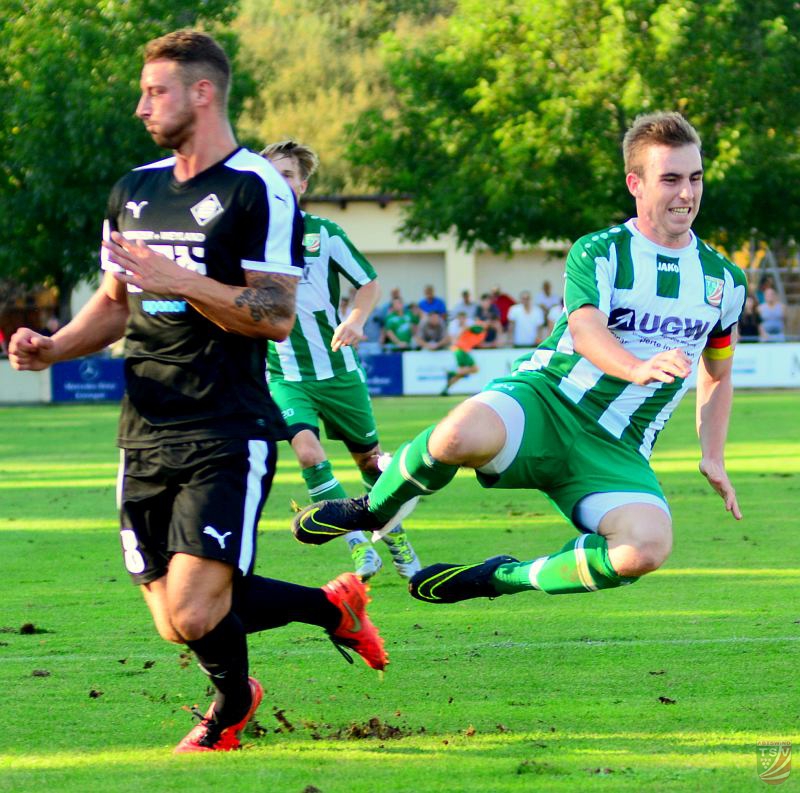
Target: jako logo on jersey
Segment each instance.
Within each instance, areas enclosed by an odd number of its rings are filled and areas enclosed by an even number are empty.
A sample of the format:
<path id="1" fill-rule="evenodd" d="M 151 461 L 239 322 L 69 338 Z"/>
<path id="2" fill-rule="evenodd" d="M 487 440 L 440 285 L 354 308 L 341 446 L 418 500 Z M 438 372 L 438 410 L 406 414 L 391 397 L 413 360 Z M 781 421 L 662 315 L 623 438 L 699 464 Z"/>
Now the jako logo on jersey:
<path id="1" fill-rule="evenodd" d="M 190 210 L 199 226 L 204 226 L 218 216 L 223 213 L 224 209 L 216 194 L 211 193 L 191 208 Z"/>
<path id="2" fill-rule="evenodd" d="M 642 333 L 651 334 L 659 332 L 668 336 L 677 336 L 682 334 L 687 339 L 692 337 L 697 341 L 707 334 L 710 328 L 710 323 L 702 320 L 672 316 L 663 317 L 646 312 L 637 320 L 635 309 L 625 308 L 616 308 L 610 314 L 608 324 L 609 329 L 613 330 L 632 331 L 637 330 Z"/>
<path id="3" fill-rule="evenodd" d="M 126 203 L 125 208 L 131 211 L 134 219 L 140 219 L 143 208 L 150 203 L 147 201 L 135 202 L 131 200 Z"/>
<path id="4" fill-rule="evenodd" d="M 143 311 L 147 314 L 153 315 L 161 313 L 185 313 L 187 305 L 186 301 L 180 300 L 142 300 L 141 306 Z"/>
<path id="5" fill-rule="evenodd" d="M 681 272 L 678 264 L 674 262 L 666 261 L 658 261 L 657 266 L 657 270 L 661 272 L 665 272 L 676 273 Z"/>
<path id="6" fill-rule="evenodd" d="M 310 233 L 303 236 L 303 245 L 306 251 L 310 253 L 317 253 L 320 249 L 320 233 Z"/>
<path id="7" fill-rule="evenodd" d="M 724 280 L 711 276 L 705 275 L 705 289 L 706 299 L 710 306 L 719 307 L 722 299 L 724 284 Z"/>

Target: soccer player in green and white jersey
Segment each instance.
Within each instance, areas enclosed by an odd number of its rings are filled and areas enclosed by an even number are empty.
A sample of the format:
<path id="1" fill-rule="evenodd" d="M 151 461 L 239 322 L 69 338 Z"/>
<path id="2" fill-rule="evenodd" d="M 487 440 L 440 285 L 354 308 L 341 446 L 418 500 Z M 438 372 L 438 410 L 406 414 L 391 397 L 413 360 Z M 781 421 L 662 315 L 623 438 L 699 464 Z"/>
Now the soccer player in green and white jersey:
<path id="1" fill-rule="evenodd" d="M 691 232 L 703 190 L 703 167 L 698 133 L 679 113 L 659 113 L 637 118 L 623 143 L 627 186 L 636 202 L 637 216 L 623 224 L 582 237 L 572 247 L 566 263 L 565 311 L 549 337 L 507 377 L 497 379 L 400 450 L 367 498 L 312 506 L 295 517 L 294 532 L 302 541 L 315 542 L 314 526 L 320 524 L 346 531 L 349 524 L 380 526 L 412 498 L 437 492 L 450 482 L 460 466 L 473 467 L 482 486 L 541 489 L 581 533 L 552 554 L 523 562 L 501 555 L 477 564 L 437 564 L 424 568 L 410 581 L 411 594 L 425 602 L 440 603 L 533 590 L 559 594 L 593 591 L 628 584 L 661 566 L 672 548 L 672 523 L 665 497 L 648 462 L 655 440 L 688 387 L 686 380 L 697 367 L 697 427 L 701 449 L 700 470 L 736 520 L 742 518 L 734 489 L 724 467 L 724 450 L 732 399 L 732 330 L 742 309 L 746 291 L 745 274 Z"/>
<path id="2" fill-rule="evenodd" d="M 291 444 L 299 462 L 312 501 L 328 498 L 343 498 L 347 494 L 335 476 L 319 439 L 319 421 L 323 421 L 328 438 L 343 440 L 359 468 L 368 491 L 380 475 L 378 464 L 381 451 L 365 377 L 355 347 L 364 338 L 363 327 L 380 296 L 376 273 L 364 256 L 354 247 L 343 230 L 331 220 L 303 213 L 305 269 L 297 289 L 296 320 L 288 340 L 268 344 L 268 368 L 270 392 L 288 425 Z M 309 147 L 290 140 L 269 145 L 261 152 L 285 178 L 299 201 L 319 161 Z M 358 575 L 365 581 L 381 570 L 382 560 L 358 526 L 344 535 Z M 419 560 L 400 523 L 383 536 L 398 574 L 408 579 L 420 569 Z M 350 312 L 343 318 L 339 317 L 340 275 L 356 288 Z"/>

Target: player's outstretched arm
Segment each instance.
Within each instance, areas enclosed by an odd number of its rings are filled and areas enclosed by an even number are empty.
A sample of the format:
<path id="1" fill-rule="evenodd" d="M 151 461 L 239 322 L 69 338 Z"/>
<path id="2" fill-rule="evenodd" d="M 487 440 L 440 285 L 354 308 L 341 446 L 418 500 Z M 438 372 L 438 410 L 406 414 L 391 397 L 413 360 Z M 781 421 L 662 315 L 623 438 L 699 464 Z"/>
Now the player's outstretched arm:
<path id="1" fill-rule="evenodd" d="M 290 334 L 295 318 L 295 296 L 300 273 L 295 276 L 249 270 L 245 271 L 246 287 L 228 285 L 180 266 L 168 257 L 155 251 L 141 241 L 130 242 L 114 231 L 111 241 L 103 241 L 110 260 L 124 268 L 126 272 L 115 272 L 114 277 L 120 282 L 134 285 L 149 293 L 185 299 L 199 312 L 226 331 L 254 338 L 263 338 L 282 341 Z"/>
<path id="2" fill-rule="evenodd" d="M 331 348 L 334 352 L 345 346 L 351 345 L 355 346 L 364 339 L 364 325 L 372 312 L 380 296 L 380 290 L 376 279 L 361 286 L 355 293 L 353 300 L 353 307 L 348 315 L 335 330 L 331 342 Z"/>
<path id="3" fill-rule="evenodd" d="M 675 349 L 659 353 L 646 360 L 642 360 L 627 351 L 609 330 L 607 316 L 594 306 L 585 305 L 571 313 L 569 317 L 569 329 L 574 341 L 575 350 L 605 373 L 641 385 L 657 382 L 673 383 L 676 377 L 687 378 L 691 372 L 691 361 L 681 349 Z"/>
<path id="4" fill-rule="evenodd" d="M 79 313 L 66 325 L 51 337 L 46 337 L 28 328 L 20 328 L 12 336 L 9 343 L 9 359 L 12 367 L 19 370 L 40 371 L 59 361 L 67 360 L 100 351 L 123 335 L 128 315 L 127 295 L 124 286 L 116 281 L 110 273 L 106 273 L 103 282 Z"/>
<path id="5" fill-rule="evenodd" d="M 743 517 L 737 501 L 735 490 L 726 472 L 724 460 L 724 451 L 732 404 L 733 391 L 732 378 L 732 356 L 722 360 L 711 359 L 704 355 L 698 368 L 697 389 L 696 420 L 697 431 L 700 442 L 702 456 L 698 467 L 713 489 L 718 493 L 725 503 L 725 507 L 738 521 Z"/>

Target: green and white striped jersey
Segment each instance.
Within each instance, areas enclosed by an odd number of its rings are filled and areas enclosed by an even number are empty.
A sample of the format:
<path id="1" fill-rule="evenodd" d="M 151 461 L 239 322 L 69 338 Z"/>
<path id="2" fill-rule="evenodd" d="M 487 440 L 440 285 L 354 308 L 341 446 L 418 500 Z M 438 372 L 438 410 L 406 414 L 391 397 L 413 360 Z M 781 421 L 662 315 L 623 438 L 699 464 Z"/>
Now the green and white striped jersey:
<path id="1" fill-rule="evenodd" d="M 565 312 L 533 355 L 516 361 L 516 373 L 539 371 L 551 378 L 562 394 L 615 437 L 637 449 L 648 460 L 657 436 L 689 387 L 679 377 L 673 384 L 657 383 L 641 386 L 606 374 L 575 351 L 567 320 L 568 314 L 584 305 L 595 306 L 608 316 L 608 328 L 627 350 L 643 361 L 662 351 L 681 347 L 696 366 L 710 336 L 723 336 L 738 320 L 746 295 L 745 273 L 693 234 L 689 245 L 681 249 L 663 248 L 644 237 L 631 221 L 582 237 L 572 246 L 567 259 L 565 281 Z"/>
<path id="2" fill-rule="evenodd" d="M 297 289 L 295 324 L 288 338 L 282 342 L 269 342 L 267 360 L 268 378 L 295 382 L 321 380 L 362 369 L 357 354 L 349 345 L 334 353 L 331 349 L 331 341 L 335 329 L 341 321 L 338 310 L 340 299 L 340 274 L 357 288 L 375 280 L 376 274 L 371 265 L 352 244 L 341 227 L 330 220 L 303 212 L 304 224 L 303 246 L 305 267 Z"/>

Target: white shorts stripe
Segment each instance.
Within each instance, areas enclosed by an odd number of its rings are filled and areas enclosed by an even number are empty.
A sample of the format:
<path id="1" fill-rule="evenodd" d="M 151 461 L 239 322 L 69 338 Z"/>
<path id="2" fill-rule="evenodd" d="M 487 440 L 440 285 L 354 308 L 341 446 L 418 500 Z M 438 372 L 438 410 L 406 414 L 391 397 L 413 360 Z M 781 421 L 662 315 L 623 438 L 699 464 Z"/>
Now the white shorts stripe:
<path id="1" fill-rule="evenodd" d="M 255 540 L 258 509 L 262 496 L 262 482 L 267 470 L 269 447 L 268 442 L 261 440 L 252 440 L 248 442 L 249 456 L 249 470 L 247 476 L 247 481 L 243 520 L 240 552 L 238 565 L 242 573 L 247 573 L 254 558 Z"/>
<path id="2" fill-rule="evenodd" d="M 116 482 L 116 506 L 118 511 L 121 511 L 122 502 L 123 484 L 125 469 L 125 450 L 120 448 L 120 456 Z"/>
<path id="3" fill-rule="evenodd" d="M 622 506 L 641 504 L 649 504 L 659 507 L 671 518 L 670 510 L 666 502 L 654 494 L 639 492 L 600 492 L 590 494 L 579 501 L 575 509 L 575 523 L 581 530 L 597 533 L 600 523 L 605 515 L 613 509 Z"/>
<path id="4" fill-rule="evenodd" d="M 525 414 L 519 402 L 508 394 L 500 391 L 489 390 L 481 392 L 470 398 L 491 407 L 502 420 L 506 431 L 506 439 L 503 447 L 497 455 L 485 465 L 478 469 L 481 473 L 492 474 L 500 474 L 512 464 L 521 446 L 525 428 Z"/>

